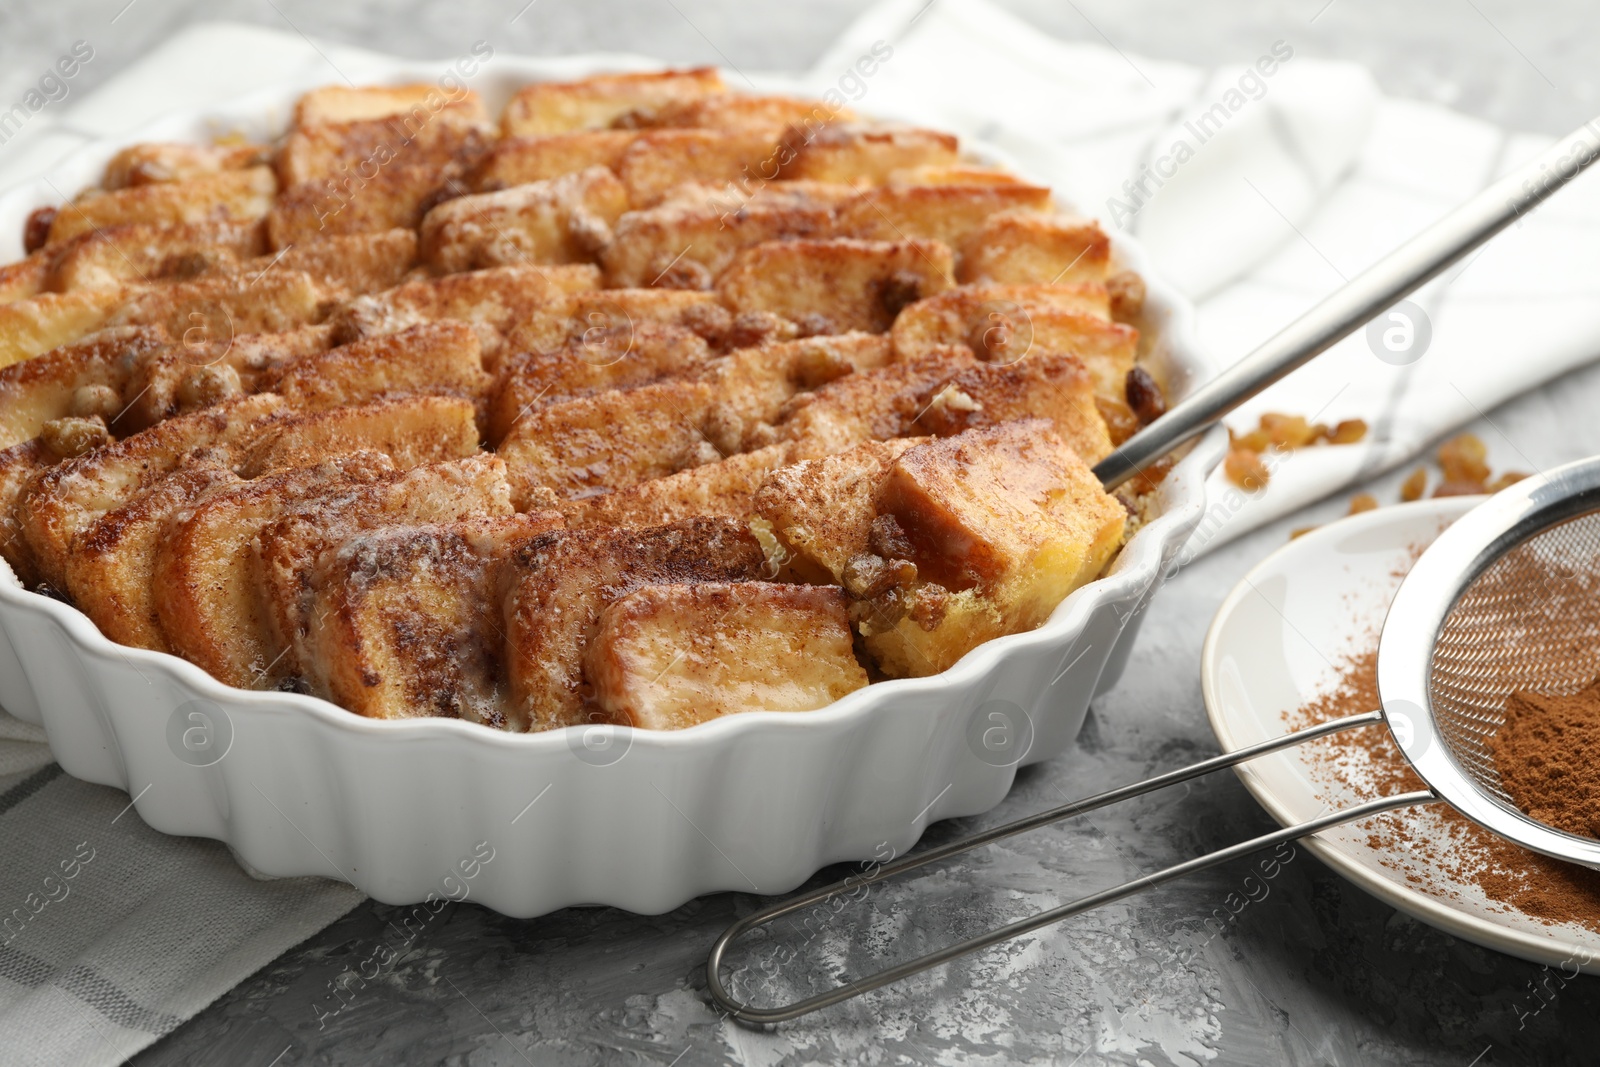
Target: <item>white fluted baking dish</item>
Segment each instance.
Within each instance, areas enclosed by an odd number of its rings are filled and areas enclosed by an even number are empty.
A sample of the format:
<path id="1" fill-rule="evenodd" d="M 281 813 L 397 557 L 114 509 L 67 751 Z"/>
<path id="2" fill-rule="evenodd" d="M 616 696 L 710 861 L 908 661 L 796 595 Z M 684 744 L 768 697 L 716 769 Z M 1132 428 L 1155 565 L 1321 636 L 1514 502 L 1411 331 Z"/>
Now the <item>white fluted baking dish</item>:
<path id="1" fill-rule="evenodd" d="M 340 876 L 383 902 L 414 903 L 433 895 L 471 898 L 512 916 L 531 916 L 578 903 L 604 903 L 643 913 L 664 912 L 699 894 L 724 889 L 785 892 L 831 861 L 874 859 L 907 850 L 931 821 L 985 811 L 1006 795 L 1017 766 L 1050 758 L 1074 742 L 1091 697 L 1113 684 L 1125 663 L 1141 613 L 1203 514 L 1205 474 L 1221 459 L 1226 435 L 1215 429 L 1174 469 L 1159 493 L 1157 515 L 1132 537 L 1106 576 L 1077 591 L 1036 631 L 987 642 L 939 676 L 875 683 L 818 712 L 742 714 L 672 733 L 583 727 L 532 735 L 506 734 L 456 720 L 369 721 L 312 696 L 233 689 L 177 657 L 112 644 L 78 610 L 23 588 L 0 566 L 0 706 L 45 728 L 56 759 L 74 777 L 127 790 L 141 819 L 162 832 L 221 839 L 247 867 L 263 874 Z M 26 214 L 95 182 L 116 149 L 145 140 L 208 140 L 228 131 L 265 139 L 280 133 L 299 94 L 328 80 L 318 78 L 164 121 L 81 148 L 45 177 L 0 195 L 0 257 L 17 259 Z M 1114 256 L 1147 278 L 1147 360 L 1162 370 L 1176 398 L 1210 373 L 1193 342 L 1193 308 L 1151 273 L 1137 245 L 1118 238 Z M 496 108 L 525 82 L 627 68 L 614 58 L 521 59 L 497 55 L 468 81 Z M 438 80 L 452 62 L 392 61 L 367 82 Z M 770 80 L 762 89 L 805 91 Z"/>

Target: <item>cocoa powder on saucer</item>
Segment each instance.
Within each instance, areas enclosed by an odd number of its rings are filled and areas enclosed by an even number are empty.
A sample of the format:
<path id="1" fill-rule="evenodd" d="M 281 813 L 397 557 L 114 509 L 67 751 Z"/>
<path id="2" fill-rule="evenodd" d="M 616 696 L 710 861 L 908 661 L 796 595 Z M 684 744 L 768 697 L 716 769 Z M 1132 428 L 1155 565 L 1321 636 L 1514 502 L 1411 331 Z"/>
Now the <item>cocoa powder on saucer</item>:
<path id="1" fill-rule="evenodd" d="M 1412 887 L 1441 898 L 1461 898 L 1461 886 L 1474 885 L 1497 910 L 1513 910 L 1548 924 L 1578 924 L 1600 932 L 1600 872 L 1524 850 L 1481 828 L 1442 803 L 1376 815 L 1359 824 L 1383 865 L 1401 873 Z M 1562 817 L 1600 828 L 1600 687 L 1593 686 L 1579 695 L 1553 698 L 1520 694 L 1511 701 L 1528 710 L 1513 713 L 1523 725 L 1502 731 L 1497 757 L 1508 791 L 1528 810 L 1517 788 L 1561 806 L 1576 794 L 1581 800 Z M 1313 775 L 1332 788 L 1331 806 L 1426 788 L 1404 760 L 1386 727 L 1371 725 L 1311 742 L 1305 747 Z M 1376 634 L 1369 647 L 1342 664 L 1335 686 L 1288 717 L 1293 728 L 1378 709 Z M 1576 744 L 1593 745 L 1583 766 Z M 1582 719 L 1580 705 L 1589 707 L 1592 718 Z M 1572 831 L 1595 836 L 1594 828 Z M 1554 717 L 1541 709 L 1560 708 Z"/>
<path id="2" fill-rule="evenodd" d="M 1505 720 L 1490 743 L 1504 788 L 1520 809 L 1539 821 L 1572 834 L 1600 839 L 1600 679 L 1575 694 L 1557 695 L 1522 692 L 1511 695 L 1505 707 Z"/>

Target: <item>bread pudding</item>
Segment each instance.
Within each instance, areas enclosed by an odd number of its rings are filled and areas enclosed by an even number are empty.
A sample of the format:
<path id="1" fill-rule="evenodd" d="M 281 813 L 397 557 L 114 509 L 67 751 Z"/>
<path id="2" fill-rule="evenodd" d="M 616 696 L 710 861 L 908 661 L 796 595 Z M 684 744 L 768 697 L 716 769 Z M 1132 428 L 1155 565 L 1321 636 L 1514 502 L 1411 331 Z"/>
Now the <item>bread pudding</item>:
<path id="1" fill-rule="evenodd" d="M 0 270 L 0 553 L 27 588 L 74 604 L 112 641 L 183 657 L 230 686 L 312 693 L 369 718 L 454 717 L 506 731 L 535 731 L 598 722 L 674 730 L 740 711 L 815 711 L 874 681 L 942 672 L 982 642 L 1039 626 L 1069 593 L 1100 575 L 1123 543 L 1137 500 L 1107 494 L 1090 468 L 1137 427 L 1151 376 L 1140 361 L 1141 280 L 1115 268 L 1099 225 L 1057 209 L 1049 191 L 968 157 L 950 134 L 868 120 L 809 100 L 731 92 L 711 69 L 528 84 L 495 119 L 475 93 L 421 84 L 311 91 L 276 144 L 139 144 L 116 153 L 98 187 L 28 219 L 25 259 Z"/>

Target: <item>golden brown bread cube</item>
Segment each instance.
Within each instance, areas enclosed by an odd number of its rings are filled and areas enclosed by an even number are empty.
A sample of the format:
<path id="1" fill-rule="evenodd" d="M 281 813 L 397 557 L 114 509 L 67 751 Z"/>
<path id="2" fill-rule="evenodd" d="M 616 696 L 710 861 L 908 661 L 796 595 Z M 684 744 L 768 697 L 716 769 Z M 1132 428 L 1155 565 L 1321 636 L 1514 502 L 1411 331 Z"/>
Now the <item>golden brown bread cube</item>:
<path id="1" fill-rule="evenodd" d="M 780 439 L 794 442 L 797 456 L 813 457 L 841 451 L 866 440 L 885 439 L 914 432 L 916 421 L 937 391 L 937 387 L 974 363 L 971 352 L 963 346 L 947 346 L 911 359 L 895 361 L 874 370 L 847 375 L 793 398 L 781 414 L 774 431 Z"/>
<path id="2" fill-rule="evenodd" d="M 507 137 L 605 128 L 628 112 L 727 91 L 724 83 L 715 68 L 703 68 L 631 74 L 602 75 L 571 82 L 547 82 L 527 85 L 514 95 L 502 114 L 502 131 Z"/>
<path id="3" fill-rule="evenodd" d="M 531 182 L 548 180 L 596 166 L 616 170 L 627 147 L 643 133 L 638 130 L 611 130 L 607 129 L 503 138 L 492 146 L 472 169 L 467 179 L 468 186 L 475 192 L 489 192 Z"/>
<path id="4" fill-rule="evenodd" d="M 4 367 L 77 341 L 109 324 L 113 315 L 130 297 L 122 286 L 61 293 L 46 293 L 0 305 L 0 367 Z"/>
<path id="5" fill-rule="evenodd" d="M 243 688 L 270 688 L 284 677 L 283 661 L 264 595 L 254 582 L 251 560 L 252 544 L 262 529 L 306 503 L 347 492 L 349 487 L 367 484 L 394 471 L 393 463 L 379 452 L 358 452 L 337 456 L 317 465 L 291 469 L 215 490 L 188 510 L 174 514 L 156 548 L 151 578 L 157 617 L 172 650 L 224 683 Z"/>
<path id="6" fill-rule="evenodd" d="M 970 429 L 1021 419 L 1046 418 L 1060 439 L 1088 464 L 1094 464 L 1111 452 L 1112 443 L 1108 427 L 1097 406 L 1093 378 L 1076 357 L 1057 353 L 1036 352 L 1009 364 L 977 363 L 957 371 L 952 377 L 928 390 L 921 398 L 920 413 L 911 425 L 911 433 L 951 436 Z"/>
<path id="7" fill-rule="evenodd" d="M 304 94 L 295 105 L 293 126 L 300 127 L 323 123 L 339 123 L 372 120 L 400 115 L 415 116 L 417 124 L 422 125 L 431 117 L 454 116 L 480 125 L 488 122 L 487 111 L 480 96 L 476 92 L 458 87 L 453 90 L 444 90 L 437 82 L 421 82 L 390 86 L 324 86 Z"/>
<path id="8" fill-rule="evenodd" d="M 992 215 L 960 246 L 961 260 L 956 277 L 964 284 L 1030 285 L 1104 281 L 1110 257 L 1110 240 L 1094 220 L 1033 213 L 1004 213 Z"/>
<path id="9" fill-rule="evenodd" d="M 453 165 L 458 169 L 470 166 L 486 148 L 492 135 L 481 110 L 448 108 L 434 112 L 422 107 L 383 117 L 300 125 L 287 136 L 277 158 L 278 176 L 286 190 L 318 180 L 351 178 L 369 180 L 385 168 L 400 166 L 426 167 L 440 173 Z"/>
<path id="10" fill-rule="evenodd" d="M 401 284 L 417 259 L 418 243 L 416 234 L 412 230 L 396 228 L 372 233 L 334 235 L 308 239 L 292 244 L 274 254 L 255 257 L 236 267 L 250 283 L 277 270 L 299 271 L 308 275 L 331 297 L 343 299 L 389 289 Z"/>
<path id="11" fill-rule="evenodd" d="M 153 563 L 168 524 L 176 513 L 193 507 L 213 491 L 239 484 L 240 479 L 224 467 L 204 462 L 170 474 L 125 503 L 105 513 L 77 537 L 66 560 L 66 589 L 76 606 L 90 618 L 106 637 L 120 644 L 160 651 L 171 650 L 157 613 Z"/>
<path id="12" fill-rule="evenodd" d="M 133 368 L 144 356 L 167 345 L 165 332 L 153 328 L 127 327 L 102 331 L 80 341 L 0 369 L 0 447 L 8 447 L 36 437 L 48 421 L 71 416 L 99 416 L 109 423 L 123 407 L 123 396 Z"/>
<path id="13" fill-rule="evenodd" d="M 980 231 L 989 217 L 1001 212 L 1043 212 L 1051 205 L 1050 189 L 1021 183 L 910 185 L 893 182 L 883 186 L 864 190 L 857 198 L 839 207 L 839 235 L 869 240 L 898 240 L 917 239 L 939 241 L 957 250 L 963 247 L 974 232 Z"/>
<path id="14" fill-rule="evenodd" d="M 128 223 L 101 227 L 56 246 L 47 288 L 64 291 L 186 278 L 208 269 L 225 268 L 266 251 L 265 232 L 260 220 L 245 221 L 204 221 L 180 223 Z"/>
<path id="15" fill-rule="evenodd" d="M 611 238 L 611 226 L 628 206 L 627 191 L 610 169 L 593 167 L 560 178 L 514 186 L 500 191 L 468 195 L 449 200 L 430 210 L 421 225 L 422 259 L 437 273 L 450 273 L 518 263 L 588 263 Z"/>
<path id="16" fill-rule="evenodd" d="M 632 205 L 640 209 L 652 206 L 681 184 L 695 183 L 721 187 L 753 180 L 771 180 L 777 169 L 779 134 L 770 130 L 741 128 L 722 130 L 684 128 L 652 130 L 635 139 L 622 154 L 617 166 L 617 174 L 628 190 Z"/>
<path id="17" fill-rule="evenodd" d="M 758 489 L 753 500 L 755 513 L 768 524 L 793 556 L 788 565 L 806 581 L 842 583 L 848 561 L 869 550 L 878 493 L 897 457 L 926 438 L 903 438 L 883 441 L 868 441 L 848 450 L 818 459 L 805 460 L 776 468 Z"/>
<path id="18" fill-rule="evenodd" d="M 513 552 L 506 569 L 504 599 L 507 670 L 511 693 L 506 724 L 515 731 L 541 730 L 606 720 L 594 703 L 584 676 L 584 656 L 607 604 L 642 586 L 655 583 L 734 582 L 767 578 L 765 553 L 743 523 L 717 518 L 697 518 L 641 529 L 558 531 L 540 536 Z"/>
<path id="19" fill-rule="evenodd" d="M 420 323 L 454 318 L 473 324 L 478 331 L 488 364 L 492 365 L 506 334 L 516 325 L 551 307 L 567 308 L 571 294 L 599 288 L 600 279 L 598 269 L 587 264 L 554 266 L 522 265 L 495 268 L 406 283 L 384 292 L 355 298 L 335 308 L 328 317 L 340 341 L 395 332 Z"/>
<path id="20" fill-rule="evenodd" d="M 766 187 L 751 198 L 733 197 L 706 185 L 682 186 L 667 200 L 650 209 L 626 212 L 618 219 L 610 242 L 600 253 L 609 286 L 644 287 L 659 285 L 706 289 L 742 249 L 768 241 L 803 237 L 820 238 L 837 236 L 833 202 L 820 196 L 787 194 L 786 184 L 808 186 L 812 183 L 785 183 Z"/>
<path id="21" fill-rule="evenodd" d="M 616 390 L 533 408 L 517 420 L 496 451 L 506 461 L 518 510 L 527 508 L 542 488 L 571 500 L 622 488 L 723 458 L 700 430 L 714 397 L 708 385 L 684 381 L 666 381 L 633 389 Z"/>
<path id="22" fill-rule="evenodd" d="M 958 161 L 959 143 L 955 136 L 930 129 L 902 127 L 877 127 L 840 123 L 817 128 L 801 126 L 791 128 L 785 138 L 778 176 L 783 180 L 807 180 L 865 185 L 882 185 L 897 171 L 929 166 L 948 166 Z"/>
<path id="23" fill-rule="evenodd" d="M 40 473 L 26 488 L 18 506 L 18 519 L 37 563 L 40 580 L 59 590 L 64 589 L 68 558 L 79 535 L 103 515 L 129 501 L 169 473 L 189 464 L 207 461 L 229 466 L 239 445 L 250 442 L 266 426 L 280 417 L 284 402 L 275 395 L 265 394 L 230 401 L 200 412 L 170 419 L 145 431 L 57 464 Z"/>
<path id="24" fill-rule="evenodd" d="M 267 215 L 279 186 L 271 167 L 255 166 L 239 170 L 228 170 L 183 180 L 142 185 L 109 191 L 90 191 L 61 207 L 50 227 L 48 244 L 55 245 L 88 232 L 126 223 L 170 224 L 211 220 L 250 221 Z"/>
<path id="25" fill-rule="evenodd" d="M 302 183 L 284 191 L 272 205 L 265 219 L 269 242 L 273 249 L 333 235 L 382 232 L 397 228 L 416 229 L 428 209 L 446 197 L 467 191 L 450 168 L 393 162 L 370 176 L 347 172 L 336 177 Z"/>
<path id="26" fill-rule="evenodd" d="M 124 294 L 114 312 L 105 319 L 104 326 L 160 326 L 174 338 L 191 347 L 215 343 L 225 344 L 239 335 L 283 332 L 316 322 L 322 317 L 324 293 L 310 275 L 301 271 L 278 269 L 257 276 L 225 275 L 150 287 Z M 85 295 L 107 290 L 87 290 Z"/>
<path id="27" fill-rule="evenodd" d="M 696 369 L 691 376 L 712 386 L 718 398 L 709 415 L 705 430 L 711 440 L 724 454 L 767 445 L 779 435 L 774 426 L 794 398 L 850 374 L 881 369 L 893 356 L 887 336 L 853 332 L 762 344 L 733 351 Z"/>
<path id="28" fill-rule="evenodd" d="M 118 151 L 106 165 L 102 182 L 102 189 L 111 190 L 156 183 L 178 182 L 226 171 L 243 169 L 265 162 L 268 152 L 264 146 L 248 144 L 224 144 L 204 145 L 170 142 L 145 142 L 132 145 Z"/>
<path id="29" fill-rule="evenodd" d="M 477 455 L 480 443 L 473 402 L 458 397 L 421 395 L 388 399 L 286 417 L 262 433 L 236 462 L 241 475 L 252 477 L 284 469 L 314 464 L 341 453 L 369 450 L 382 452 L 402 468 Z"/>
<path id="30" fill-rule="evenodd" d="M 559 516 L 547 513 L 473 519 L 450 524 L 387 526 L 360 533 L 321 557 L 312 575 L 313 600 L 303 666 L 312 692 L 356 713 L 373 718 L 453 717 L 496 727 L 504 725 L 505 677 L 502 661 L 505 645 L 498 594 L 502 566 L 509 553 L 536 536 L 562 526 Z"/>
<path id="31" fill-rule="evenodd" d="M 564 299 L 552 300 L 520 317 L 509 329 L 504 348 L 514 353 L 555 351 L 575 342 L 591 350 L 594 362 L 606 363 L 631 347 L 639 333 L 654 324 L 688 328 L 715 346 L 732 318 L 714 293 L 669 289 L 606 289 L 573 293 Z"/>
<path id="32" fill-rule="evenodd" d="M 307 644 L 315 605 L 312 576 L 320 558 L 365 531 L 382 526 L 446 523 L 481 517 L 506 516 L 512 513 L 503 462 L 489 454 L 434 463 L 378 477 L 369 483 L 341 487 L 341 491 L 312 498 L 263 527 L 253 543 L 250 568 L 258 589 L 262 590 L 275 641 L 274 656 L 283 655 L 279 668 L 285 677 L 302 676 L 309 661 Z"/>
<path id="33" fill-rule="evenodd" d="M 777 444 L 707 463 L 602 495 L 564 503 L 559 508 L 571 528 L 641 527 L 658 525 L 698 516 L 717 516 L 740 520 L 753 514 L 755 493 L 771 473 L 789 461 L 789 445 Z"/>
<path id="34" fill-rule="evenodd" d="M 648 729 L 681 729 L 730 714 L 754 711 L 802 712 L 822 708 L 868 683 L 867 673 L 855 658 L 845 596 L 836 588 L 754 582 L 647 585 L 607 605 L 586 651 L 587 674 L 597 706 L 611 721 Z"/>
<path id="35" fill-rule="evenodd" d="M 1098 576 L 1120 544 L 1127 514 L 1121 503 L 1104 491 L 1087 464 L 1055 436 L 1047 421 L 1014 421 L 929 441 L 902 452 L 878 492 L 877 513 L 892 517 L 910 548 L 917 577 L 908 612 L 892 622 L 879 610 L 857 616 L 865 644 L 883 672 L 892 676 L 923 675 L 945 670 L 982 641 L 1038 627 L 1068 594 Z"/>
<path id="36" fill-rule="evenodd" d="M 701 337 L 681 327 L 642 322 L 628 327 L 625 332 L 599 331 L 582 339 L 574 338 L 554 351 L 525 352 L 502 361 L 488 407 L 488 439 L 496 444 L 505 438 L 520 418 L 538 407 L 614 389 L 638 386 L 689 371 L 709 358 L 709 348 Z"/>
<path id="37" fill-rule="evenodd" d="M 490 381 L 482 366 L 481 350 L 477 335 L 468 324 L 453 320 L 418 325 L 395 334 L 381 335 L 281 363 L 260 376 L 257 389 L 279 393 L 298 410 L 327 410 L 382 398 L 410 395 L 454 396 L 474 400 L 486 394 Z"/>
<path id="38" fill-rule="evenodd" d="M 811 326 L 814 333 L 840 333 L 852 330 L 886 332 L 904 307 L 944 291 L 952 285 L 953 257 L 947 245 L 925 241 L 879 242 L 837 239 L 829 240 L 789 240 L 762 243 L 740 251 L 716 283 L 727 305 L 737 312 L 767 311 Z"/>

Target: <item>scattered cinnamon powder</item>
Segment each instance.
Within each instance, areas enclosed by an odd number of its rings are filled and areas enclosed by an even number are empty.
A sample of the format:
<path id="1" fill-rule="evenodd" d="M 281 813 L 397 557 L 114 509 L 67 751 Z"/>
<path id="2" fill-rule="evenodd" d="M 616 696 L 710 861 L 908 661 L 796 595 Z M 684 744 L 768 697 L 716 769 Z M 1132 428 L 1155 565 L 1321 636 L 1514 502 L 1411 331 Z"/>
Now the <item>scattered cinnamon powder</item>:
<path id="1" fill-rule="evenodd" d="M 1506 702 L 1504 722 L 1490 743 L 1504 788 L 1520 809 L 1541 822 L 1576 835 L 1600 838 L 1600 680 L 1571 695 L 1550 695 L 1527 692 L 1514 693 Z"/>
<path id="2" fill-rule="evenodd" d="M 1497 910 L 1513 910 L 1551 925 L 1572 923 L 1600 932 L 1600 872 L 1529 852 L 1481 828 L 1442 803 L 1377 815 L 1359 824 L 1384 865 L 1400 872 L 1415 889 L 1446 898 L 1459 896 L 1455 886 L 1474 884 Z M 1311 742 L 1323 757 L 1309 760 L 1313 774 L 1321 778 L 1331 807 L 1424 788 L 1400 753 L 1387 729 L 1372 725 Z M 1334 688 L 1289 716 L 1289 725 L 1296 728 L 1379 708 L 1376 674 L 1377 636 L 1372 636 L 1371 647 L 1347 661 Z M 1590 811 L 1600 812 L 1600 712 L 1591 711 L 1584 740 L 1591 746 L 1585 768 L 1595 792 L 1589 794 Z M 1534 710 L 1536 701 L 1578 702 L 1586 694 L 1591 708 L 1600 709 L 1600 689 L 1565 698 L 1521 697 L 1523 705 Z M 1504 742 L 1551 750 L 1545 741 L 1530 741 L 1536 731 L 1513 728 Z M 1548 733 L 1552 717 L 1530 709 L 1529 721 Z M 1560 758 L 1569 762 L 1583 758 L 1569 737 Z M 1503 780 L 1509 761 L 1498 755 Z M 1518 796 L 1515 788 L 1507 781 L 1507 790 Z"/>

